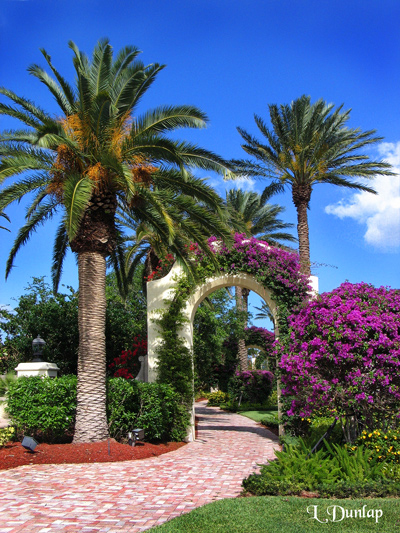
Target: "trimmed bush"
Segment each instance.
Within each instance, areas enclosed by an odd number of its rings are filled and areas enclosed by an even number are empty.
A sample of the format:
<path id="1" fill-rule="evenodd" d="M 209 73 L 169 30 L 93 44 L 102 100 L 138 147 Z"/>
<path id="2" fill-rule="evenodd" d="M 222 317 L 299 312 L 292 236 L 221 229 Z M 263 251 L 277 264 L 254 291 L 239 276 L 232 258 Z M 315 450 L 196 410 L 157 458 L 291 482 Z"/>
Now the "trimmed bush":
<path id="1" fill-rule="evenodd" d="M 76 388 L 77 378 L 73 374 L 56 378 L 52 378 L 36 376 L 28 377 L 21 377 L 9 385 L 6 409 L 16 430 L 17 437 L 20 438 L 23 434 L 27 434 L 41 441 L 54 442 L 62 440 L 67 436 L 72 434 L 75 419 L 76 403 Z"/>
<path id="2" fill-rule="evenodd" d="M 229 401 L 229 394 L 225 392 L 221 391 L 215 391 L 217 392 L 210 393 L 208 396 L 208 405 L 213 406 L 219 406 Z"/>
<path id="3" fill-rule="evenodd" d="M 128 431 L 138 427 L 145 429 L 145 441 L 180 441 L 185 438 L 190 419 L 190 415 L 181 401 L 180 395 L 169 385 L 152 383 L 143 383 L 122 378 L 112 378 L 107 381 L 107 412 L 110 431 L 110 436 L 120 440 L 126 438 Z M 16 382 L 10 385 L 7 411 L 16 430 L 17 437 L 27 434 L 45 442 L 60 442 L 71 438 L 73 433 L 76 407 L 76 376 L 69 375 L 58 378 L 43 378 L 39 376 L 18 378 Z"/>

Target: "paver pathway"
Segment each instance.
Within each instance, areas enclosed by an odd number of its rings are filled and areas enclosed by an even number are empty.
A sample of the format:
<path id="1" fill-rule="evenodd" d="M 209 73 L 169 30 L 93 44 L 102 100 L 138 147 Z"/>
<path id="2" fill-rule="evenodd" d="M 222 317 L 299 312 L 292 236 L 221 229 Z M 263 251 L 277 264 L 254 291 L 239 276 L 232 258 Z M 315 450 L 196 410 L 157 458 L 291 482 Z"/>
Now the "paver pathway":
<path id="1" fill-rule="evenodd" d="M 241 491 L 242 479 L 258 469 L 257 463 L 264 463 L 274 457 L 273 449 L 278 448 L 277 437 L 248 418 L 206 406 L 206 402 L 198 402 L 195 409 L 199 420 L 197 440 L 173 452 L 147 459 L 115 463 L 22 466 L 11 470 L 0 471 L 0 533 L 131 533 L 143 531 L 202 505 L 218 499 L 236 497 Z"/>

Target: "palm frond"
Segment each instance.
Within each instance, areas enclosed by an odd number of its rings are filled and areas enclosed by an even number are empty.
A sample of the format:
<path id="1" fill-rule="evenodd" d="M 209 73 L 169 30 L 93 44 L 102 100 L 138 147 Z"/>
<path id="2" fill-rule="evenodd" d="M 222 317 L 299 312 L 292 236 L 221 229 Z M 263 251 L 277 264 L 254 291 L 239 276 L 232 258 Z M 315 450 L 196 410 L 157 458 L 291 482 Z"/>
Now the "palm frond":
<path id="1" fill-rule="evenodd" d="M 79 226 L 92 194 L 93 190 L 91 181 L 87 178 L 80 175 L 72 175 L 66 182 L 64 188 L 64 203 L 66 211 L 66 231 L 70 242 L 76 236 Z"/>

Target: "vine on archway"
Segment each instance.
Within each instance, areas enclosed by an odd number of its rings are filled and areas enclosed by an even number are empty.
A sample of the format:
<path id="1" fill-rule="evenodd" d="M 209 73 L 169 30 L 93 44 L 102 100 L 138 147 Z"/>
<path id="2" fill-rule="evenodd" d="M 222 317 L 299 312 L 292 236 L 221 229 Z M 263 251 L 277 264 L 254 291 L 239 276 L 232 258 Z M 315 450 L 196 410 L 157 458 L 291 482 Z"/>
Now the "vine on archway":
<path id="1" fill-rule="evenodd" d="M 170 383 L 182 393 L 185 402 L 191 402 L 193 395 L 192 383 L 193 379 L 192 355 L 179 336 L 179 331 L 185 319 L 182 311 L 191 293 L 209 278 L 219 274 L 233 274 L 243 272 L 250 274 L 263 286 L 271 292 L 271 297 L 277 307 L 279 332 L 281 337 L 287 333 L 287 318 L 307 297 L 310 291 L 307 277 L 300 273 L 299 259 L 297 255 L 278 248 L 271 247 L 266 243 L 253 238 L 249 238 L 244 234 L 235 234 L 233 247 L 229 248 L 215 237 L 209 238 L 209 244 L 217 260 L 219 272 L 208 256 L 193 243 L 190 248 L 191 258 L 196 266 L 197 278 L 195 282 L 183 276 L 178 280 L 174 298 L 158 321 L 161 332 L 162 341 L 158 350 L 158 381 Z"/>

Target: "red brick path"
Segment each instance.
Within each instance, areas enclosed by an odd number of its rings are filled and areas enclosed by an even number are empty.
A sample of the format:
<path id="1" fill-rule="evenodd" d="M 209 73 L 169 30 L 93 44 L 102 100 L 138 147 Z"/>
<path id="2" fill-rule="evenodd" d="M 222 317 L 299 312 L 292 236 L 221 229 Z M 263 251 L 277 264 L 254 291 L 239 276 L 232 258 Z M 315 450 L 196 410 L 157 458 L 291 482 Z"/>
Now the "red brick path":
<path id="1" fill-rule="evenodd" d="M 0 473 L 0 533 L 132 533 L 143 531 L 202 505 L 219 499 L 236 497 L 241 491 L 241 480 L 257 469 L 257 463 L 264 463 L 274 457 L 273 449 L 278 447 L 277 437 L 251 420 L 238 415 L 207 407 L 205 402 L 198 402 L 196 406 L 196 414 L 199 418 L 198 440 L 173 452 L 143 460 L 112 463 L 23 466 Z"/>

